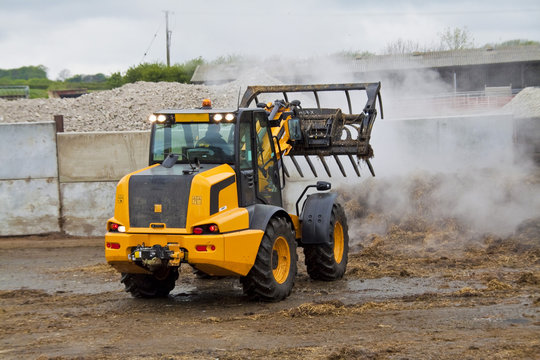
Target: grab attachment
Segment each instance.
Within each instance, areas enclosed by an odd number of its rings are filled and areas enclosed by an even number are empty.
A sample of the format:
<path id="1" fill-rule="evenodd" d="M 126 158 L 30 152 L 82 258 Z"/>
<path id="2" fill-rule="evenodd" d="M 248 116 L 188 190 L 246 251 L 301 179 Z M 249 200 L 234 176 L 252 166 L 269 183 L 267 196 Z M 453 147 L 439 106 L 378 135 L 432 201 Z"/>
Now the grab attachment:
<path id="1" fill-rule="evenodd" d="M 327 176 L 332 177 L 329 160 L 333 159 L 342 175 L 347 176 L 342 159 L 347 158 L 357 176 L 361 176 L 358 165 L 359 160 L 365 161 L 371 173 L 375 176 L 370 160 L 374 155 L 370 142 L 372 128 L 377 116 L 376 104 L 378 99 L 382 119 L 383 117 L 382 102 L 380 92 L 381 83 L 350 83 L 344 84 L 294 85 L 258 86 L 248 86 L 240 104 L 241 107 L 249 107 L 252 103 L 259 104 L 259 97 L 263 94 L 273 93 L 282 95 L 284 99 L 279 99 L 272 103 L 267 104 L 265 108 L 269 116 L 273 134 L 277 140 L 279 150 L 279 157 L 288 156 L 300 176 L 304 178 L 304 173 L 296 157 L 302 157 L 315 177 L 319 177 L 313 160 L 318 158 Z M 348 113 L 344 113 L 341 108 L 331 108 L 321 107 L 320 92 L 342 92 L 345 96 Z M 362 111 L 358 113 L 353 113 L 353 105 L 351 101 L 351 93 L 358 92 L 365 92 L 367 99 Z M 315 108 L 302 108 L 300 100 L 290 100 L 293 96 L 300 95 L 313 95 L 316 104 Z M 280 162 L 284 168 L 284 172 L 289 176 L 289 171 L 285 169 L 285 165 L 282 158 Z"/>

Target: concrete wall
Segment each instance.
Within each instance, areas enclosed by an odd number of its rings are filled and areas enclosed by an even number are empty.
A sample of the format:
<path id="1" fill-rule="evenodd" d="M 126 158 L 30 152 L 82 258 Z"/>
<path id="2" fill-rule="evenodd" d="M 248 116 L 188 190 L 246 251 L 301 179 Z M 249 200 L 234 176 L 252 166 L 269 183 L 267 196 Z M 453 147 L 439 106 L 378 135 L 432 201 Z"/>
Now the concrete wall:
<path id="1" fill-rule="evenodd" d="M 56 134 L 53 122 L 24 124 L 0 124 L 0 236 L 11 235 L 40 234 L 60 231 L 59 220 L 59 210 L 60 206 L 56 149 Z"/>
<path id="2" fill-rule="evenodd" d="M 68 234 L 76 236 L 99 236 L 104 235 L 106 222 L 114 213 L 114 203 L 116 187 L 116 181 L 108 182 L 83 182 L 61 183 L 62 216 L 63 224 L 63 230 Z"/>
<path id="3" fill-rule="evenodd" d="M 0 236 L 39 234 L 62 231 L 73 236 L 100 236 L 105 234 L 105 221 L 113 215 L 116 182 L 124 175 L 147 165 L 149 140 L 149 132 L 73 133 L 55 134 L 55 123 L 20 123 L 16 124 L 0 124 L 0 232 Z M 504 165 L 513 161 L 513 121 L 511 116 L 493 116 L 459 117 L 404 120 L 378 120 L 374 127 L 372 141 L 376 156 L 372 162 L 378 177 L 417 169 L 435 171 L 460 171 L 479 166 L 487 167 Z M 303 159 L 298 160 L 303 166 L 306 178 L 300 180 L 291 162 L 286 162 L 292 177 L 288 179 L 285 198 L 288 211 L 294 210 L 294 202 L 306 183 L 312 184 L 316 182 Z M 343 158 L 343 163 L 349 175 L 345 180 L 333 160 L 329 161 L 333 176 L 332 181 L 353 181 L 357 178 L 347 158 Z M 319 178 L 328 179 L 318 159 L 313 159 L 319 174 Z M 371 176 L 364 164 L 361 168 L 362 176 Z"/>
<path id="4" fill-rule="evenodd" d="M 114 202 L 116 183 L 124 175 L 147 165 L 148 159 L 149 132 L 69 133 L 56 133 L 55 123 L 30 123 L 0 124 L 0 206 L 0 236 L 43 234 L 62 231 L 70 235 L 79 236 L 102 236 L 105 232 L 105 221 L 114 214 Z"/>
<path id="5" fill-rule="evenodd" d="M 114 215 L 114 204 L 116 184 L 124 175 L 148 165 L 149 132 L 145 131 L 119 132 L 58 133 L 58 150 L 59 177 L 61 186 L 62 216 L 62 229 L 68 234 L 78 236 L 102 236 L 105 232 L 106 220 Z"/>
<path id="6" fill-rule="evenodd" d="M 149 132 L 145 131 L 135 132 L 100 132 L 78 133 L 58 133 L 58 153 L 59 175 L 61 183 L 72 182 L 117 181 L 126 174 L 132 171 L 146 166 L 148 162 Z"/>

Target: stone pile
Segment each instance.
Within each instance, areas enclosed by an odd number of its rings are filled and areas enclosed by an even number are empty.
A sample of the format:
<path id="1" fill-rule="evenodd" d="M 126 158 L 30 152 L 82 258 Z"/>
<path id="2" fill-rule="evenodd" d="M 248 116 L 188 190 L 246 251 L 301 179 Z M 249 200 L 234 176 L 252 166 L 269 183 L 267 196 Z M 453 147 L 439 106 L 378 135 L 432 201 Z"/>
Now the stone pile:
<path id="1" fill-rule="evenodd" d="M 76 98 L 68 99 L 25 99 L 10 101 L 0 99 L 0 123 L 53 121 L 54 115 L 64 115 L 64 131 L 69 132 L 116 131 L 146 130 L 151 128 L 147 120 L 150 114 L 163 109 L 178 108 L 193 108 L 200 107 L 203 98 L 211 98 L 214 108 L 236 108 L 238 103 L 238 97 L 242 95 L 247 85 L 268 85 L 279 84 L 278 80 L 272 78 L 261 72 L 255 70 L 244 74 L 241 79 L 222 85 L 207 86 L 166 82 L 153 83 L 149 82 L 140 82 L 129 84 L 111 90 L 95 92 Z"/>
<path id="2" fill-rule="evenodd" d="M 507 110 L 513 113 L 514 117 L 521 118 L 540 118 L 540 88 L 536 87 L 527 87 L 521 91 L 507 104 L 502 109 Z"/>

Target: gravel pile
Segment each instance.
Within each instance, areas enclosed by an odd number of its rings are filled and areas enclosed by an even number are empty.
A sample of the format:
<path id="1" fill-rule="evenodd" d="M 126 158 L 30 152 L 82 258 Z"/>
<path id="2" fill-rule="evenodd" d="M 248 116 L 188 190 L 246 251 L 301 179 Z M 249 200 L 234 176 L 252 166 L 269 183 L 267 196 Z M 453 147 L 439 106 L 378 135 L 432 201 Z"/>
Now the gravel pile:
<path id="1" fill-rule="evenodd" d="M 203 99 L 208 97 L 212 100 L 214 108 L 236 108 L 238 101 L 239 92 L 243 93 L 247 85 L 270 85 L 279 84 L 278 80 L 270 77 L 257 69 L 253 69 L 238 80 L 224 85 L 207 86 L 166 82 L 153 83 L 149 82 L 139 82 L 122 86 L 113 90 L 96 92 L 72 99 L 26 99 L 11 101 L 0 99 L 0 123 L 53 121 L 53 115 L 64 115 L 64 130 L 68 132 L 116 131 L 143 130 L 149 129 L 148 116 L 153 112 L 168 108 L 193 108 L 200 107 Z"/>
<path id="2" fill-rule="evenodd" d="M 533 118 L 540 117 L 540 88 L 536 87 L 528 87 L 519 92 L 510 102 L 503 107 L 504 110 L 508 110 L 512 112 L 515 117 L 522 118 Z"/>

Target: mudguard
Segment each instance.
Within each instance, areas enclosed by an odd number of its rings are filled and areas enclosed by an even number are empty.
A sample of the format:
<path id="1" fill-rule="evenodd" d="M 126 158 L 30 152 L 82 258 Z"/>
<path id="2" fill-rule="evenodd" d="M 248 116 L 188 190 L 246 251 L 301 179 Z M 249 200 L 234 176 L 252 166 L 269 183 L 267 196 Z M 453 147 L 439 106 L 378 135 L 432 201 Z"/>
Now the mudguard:
<path id="1" fill-rule="evenodd" d="M 321 244 L 329 241 L 329 227 L 331 218 L 332 208 L 338 194 L 330 192 L 325 193 L 316 193 L 308 196 L 304 204 L 300 218 L 302 229 L 302 237 L 300 241 L 300 245 L 315 244 Z"/>
<path id="2" fill-rule="evenodd" d="M 277 206 L 261 204 L 256 204 L 245 207 L 248 211 L 249 217 L 249 229 L 256 229 L 265 231 L 269 221 L 274 215 L 278 215 L 284 217 L 291 223 L 293 223 L 288 213 L 282 208 Z"/>

